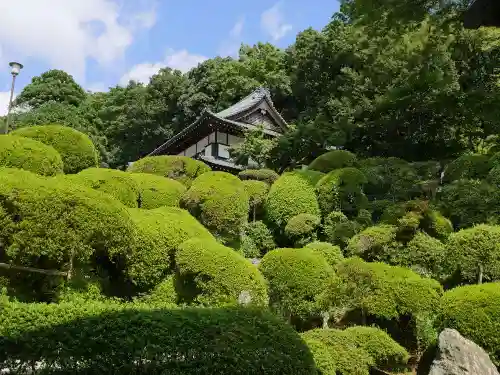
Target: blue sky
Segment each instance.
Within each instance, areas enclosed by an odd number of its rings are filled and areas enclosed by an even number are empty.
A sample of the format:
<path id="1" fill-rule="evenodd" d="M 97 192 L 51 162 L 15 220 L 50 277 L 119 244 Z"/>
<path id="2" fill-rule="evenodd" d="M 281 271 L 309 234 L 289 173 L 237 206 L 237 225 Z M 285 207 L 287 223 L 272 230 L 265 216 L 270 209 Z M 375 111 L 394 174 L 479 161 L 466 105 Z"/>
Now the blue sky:
<path id="1" fill-rule="evenodd" d="M 22 62 L 25 66 L 17 82 L 16 93 L 31 81 L 32 77 L 52 68 L 62 69 L 69 72 L 84 88 L 96 91 L 104 91 L 110 86 L 126 82 L 130 78 L 145 81 L 162 67 L 169 66 L 186 71 L 205 59 L 220 55 L 235 55 L 241 43 L 271 42 L 281 47 L 286 47 L 294 42 L 296 34 L 307 27 L 319 29 L 326 25 L 334 12 L 338 10 L 338 3 L 334 0 L 260 0 L 246 1 L 214 0 L 210 1 L 192 0 L 177 1 L 168 0 L 16 0 L 16 6 L 10 6 L 11 2 L 0 1 L 0 65 L 5 67 L 0 73 L 0 114 L 5 112 L 11 79 L 8 62 L 14 60 Z"/>

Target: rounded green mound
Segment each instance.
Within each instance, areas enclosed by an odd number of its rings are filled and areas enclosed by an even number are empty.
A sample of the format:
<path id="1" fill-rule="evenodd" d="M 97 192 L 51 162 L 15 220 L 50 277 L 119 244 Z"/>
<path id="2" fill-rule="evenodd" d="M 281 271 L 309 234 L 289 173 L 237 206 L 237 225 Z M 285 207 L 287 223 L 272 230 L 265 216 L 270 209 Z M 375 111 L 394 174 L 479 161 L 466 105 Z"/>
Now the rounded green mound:
<path id="1" fill-rule="evenodd" d="M 130 174 L 122 171 L 103 168 L 90 168 L 85 170 L 84 170 L 75 175 L 66 176 L 65 178 L 76 183 L 78 183 L 93 189 L 106 193 L 110 195 L 127 206 L 134 208 L 138 207 L 139 197 L 139 189 L 137 184 Z"/>
<path id="2" fill-rule="evenodd" d="M 500 283 L 488 283 L 488 284 L 464 286 L 452 289 L 444 293 L 441 302 L 441 313 L 438 321 L 442 323 L 442 328 L 452 328 L 457 330 L 467 338 L 473 341 L 488 352 L 496 365 L 500 365 Z"/>
<path id="3" fill-rule="evenodd" d="M 52 176 L 63 173 L 63 161 L 56 149 L 43 143 L 33 139 L 11 135 L 0 135 L 0 167 L 17 168 L 29 171 L 41 175 L 48 176 Z"/>
<path id="4" fill-rule="evenodd" d="M 257 249 L 259 256 L 263 255 L 272 250 L 276 248 L 276 244 L 271 230 L 267 227 L 265 223 L 261 221 L 254 221 L 256 222 L 251 222 L 245 225 L 244 230 L 244 235 L 249 238 L 253 245 L 252 246 Z"/>
<path id="5" fill-rule="evenodd" d="M 305 169 L 301 170 L 295 170 L 291 172 L 288 173 L 293 174 L 303 178 L 309 182 L 312 186 L 316 186 L 316 185 L 325 175 L 325 173 L 313 170 L 308 169 Z"/>
<path id="6" fill-rule="evenodd" d="M 317 233 L 316 233 L 321 222 L 321 218 L 319 216 L 308 214 L 300 214 L 295 216 L 290 219 L 285 227 L 285 233 L 288 238 L 298 245 L 306 244 L 313 241 L 317 239 Z"/>
<path id="7" fill-rule="evenodd" d="M 169 374 L 175 375 L 206 374 L 230 375 L 237 374 L 257 374 L 280 375 L 286 374 L 307 375 L 316 375 L 313 358 L 306 345 L 292 328 L 278 318 L 267 312 L 243 308 L 205 309 L 201 308 L 187 309 L 149 308 L 145 306 L 113 305 L 93 303 L 86 304 L 32 305 L 9 303 L 2 307 L 0 354 L 0 367 L 12 369 L 12 373 L 22 373 L 34 363 L 44 363 L 44 374 L 108 374 L 117 375 L 148 374 L 152 375 Z"/>
<path id="8" fill-rule="evenodd" d="M 241 180 L 254 180 L 266 182 L 268 185 L 272 185 L 280 176 L 274 171 L 269 169 L 249 169 L 247 170 L 241 171 L 238 175 Z"/>
<path id="9" fill-rule="evenodd" d="M 462 179 L 484 179 L 486 178 L 491 167 L 490 159 L 487 155 L 475 154 L 467 154 L 461 156 L 453 161 L 446 167 L 443 180 L 445 182 L 450 182 Z"/>
<path id="10" fill-rule="evenodd" d="M 261 216 L 261 211 L 262 213 L 264 203 L 266 199 L 269 189 L 269 185 L 263 181 L 251 180 L 244 180 L 242 182 L 245 190 L 249 198 L 251 216 L 255 222 L 257 216 Z"/>
<path id="11" fill-rule="evenodd" d="M 153 287 L 173 272 L 175 251 L 185 240 L 195 238 L 205 241 L 215 241 L 211 233 L 186 211 L 178 208 L 170 207 L 162 207 L 154 210 L 129 209 L 133 221 L 137 227 L 135 246 L 128 260 L 128 276 L 139 289 L 145 289 Z"/>
<path id="12" fill-rule="evenodd" d="M 64 173 L 68 174 L 77 173 L 85 169 L 93 167 L 98 167 L 99 163 L 99 154 L 95 146 L 87 135 L 79 131 L 69 127 L 58 125 L 46 125 L 42 126 L 35 126 L 20 128 L 10 134 L 34 139 L 52 147 L 58 151 L 61 156 L 64 166 Z"/>
<path id="13" fill-rule="evenodd" d="M 183 243 L 176 252 L 175 260 L 176 264 L 176 284 L 179 297 L 182 302 L 209 305 L 216 305 L 237 304 L 241 296 L 246 296 L 252 305 L 266 306 L 268 301 L 265 281 L 257 268 L 237 252 L 214 241 L 210 241 L 194 238 Z"/>
<path id="14" fill-rule="evenodd" d="M 268 220 L 277 226 L 284 228 L 290 219 L 295 216 L 301 214 L 309 214 L 319 216 L 320 212 L 318 202 L 315 193 L 314 188 L 309 184 L 307 180 L 293 174 L 289 174 L 285 173 L 272 185 L 265 204 L 266 212 Z"/>
<path id="15" fill-rule="evenodd" d="M 82 269 L 88 269 L 94 255 L 111 258 L 125 255 L 133 244 L 135 228 L 124 206 L 107 195 L 64 180 L 43 178 L 31 173 L 3 168 L 0 172 L 0 216 L 2 224 L 0 231 L 0 240 L 3 245 L 3 251 L 0 256 L 0 262 L 29 267 L 66 272 L 75 272 Z M 38 276 L 6 272 L 13 288 L 20 288 L 31 293 L 37 290 L 37 296 L 50 298 L 51 288 L 62 281 L 54 276 Z M 39 291 L 48 285 L 47 290 Z"/>
<path id="16" fill-rule="evenodd" d="M 173 179 L 178 181 L 189 187 L 193 180 L 204 173 L 211 171 L 211 168 L 202 162 L 185 156 L 173 156 L 165 155 L 163 156 L 149 156 L 141 159 L 133 163 L 128 169 L 129 172 L 138 173 L 146 173 L 153 174 Z"/>
<path id="17" fill-rule="evenodd" d="M 350 239 L 347 247 L 345 250 L 347 256 L 357 256 L 369 261 L 389 261 L 395 254 L 399 253 L 401 246 L 396 240 L 397 228 L 391 225 L 378 225 L 367 228 Z"/>
<path id="18" fill-rule="evenodd" d="M 325 259 L 327 263 L 334 267 L 341 261 L 345 259 L 339 246 L 336 246 L 326 242 L 321 242 L 318 241 L 307 244 L 304 249 L 310 249 L 317 253 L 321 254 Z"/>
<path id="19" fill-rule="evenodd" d="M 146 209 L 153 209 L 161 207 L 179 207 L 182 195 L 186 192 L 186 187 L 179 182 L 171 179 L 155 175 L 144 173 L 129 173 L 130 177 L 135 181 L 139 190 L 139 208 Z"/>
<path id="20" fill-rule="evenodd" d="M 270 304 L 276 310 L 284 313 L 287 312 L 294 316 L 304 319 L 320 314 L 320 309 L 316 299 L 324 289 L 326 284 L 333 275 L 333 269 L 321 254 L 311 251 L 306 251 L 303 249 L 276 249 L 266 254 L 259 265 L 259 268 L 269 284 Z"/>
<path id="21" fill-rule="evenodd" d="M 313 161 L 308 167 L 309 169 L 325 173 L 331 172 L 332 170 L 345 168 L 354 166 L 356 162 L 356 155 L 348 151 L 344 150 L 334 150 L 326 153 L 320 156 Z"/>
<path id="22" fill-rule="evenodd" d="M 241 230 L 248 219 L 249 207 L 249 199 L 241 180 L 231 174 L 223 172 L 207 172 L 193 181 L 192 186 L 182 197 L 181 206 L 185 208 L 213 233 L 218 237 L 225 241 L 231 241 L 239 237 Z"/>

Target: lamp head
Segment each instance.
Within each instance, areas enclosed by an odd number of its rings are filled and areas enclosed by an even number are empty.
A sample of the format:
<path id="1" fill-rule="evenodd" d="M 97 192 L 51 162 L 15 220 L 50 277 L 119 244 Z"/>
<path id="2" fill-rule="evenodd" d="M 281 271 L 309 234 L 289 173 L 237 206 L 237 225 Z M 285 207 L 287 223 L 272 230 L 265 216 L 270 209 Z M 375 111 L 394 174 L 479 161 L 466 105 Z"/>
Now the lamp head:
<path id="1" fill-rule="evenodd" d="M 9 63 L 9 65 L 11 68 L 11 74 L 14 75 L 18 75 L 23 67 L 23 65 L 17 62 L 13 62 Z"/>

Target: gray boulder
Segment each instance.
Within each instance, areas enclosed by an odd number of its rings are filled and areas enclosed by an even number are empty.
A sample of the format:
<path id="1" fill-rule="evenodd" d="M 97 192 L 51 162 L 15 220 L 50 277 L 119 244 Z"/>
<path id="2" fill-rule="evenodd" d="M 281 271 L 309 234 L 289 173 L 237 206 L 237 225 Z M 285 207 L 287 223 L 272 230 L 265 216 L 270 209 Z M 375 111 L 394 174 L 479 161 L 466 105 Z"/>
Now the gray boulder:
<path id="1" fill-rule="evenodd" d="M 500 375 L 496 367 L 492 362 L 489 356 L 483 349 L 473 342 L 461 336 L 458 331 L 451 329 L 445 329 L 439 336 L 438 351 L 437 356 L 431 366 L 430 375 Z"/>

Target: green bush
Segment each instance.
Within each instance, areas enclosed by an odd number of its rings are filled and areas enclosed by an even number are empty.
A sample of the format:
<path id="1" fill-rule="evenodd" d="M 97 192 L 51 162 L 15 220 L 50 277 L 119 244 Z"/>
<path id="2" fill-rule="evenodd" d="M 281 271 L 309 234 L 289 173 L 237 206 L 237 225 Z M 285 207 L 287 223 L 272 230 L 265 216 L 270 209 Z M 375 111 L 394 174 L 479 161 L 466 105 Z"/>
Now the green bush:
<path id="1" fill-rule="evenodd" d="M 269 284 L 270 306 L 282 316 L 290 318 L 299 318 L 305 320 L 311 317 L 318 316 L 320 309 L 316 299 L 322 292 L 328 281 L 333 275 L 333 269 L 321 254 L 311 251 L 304 251 L 304 249 L 276 249 L 266 254 L 259 265 L 259 268 Z"/>
<path id="2" fill-rule="evenodd" d="M 486 178 L 491 167 L 489 156 L 478 154 L 467 154 L 461 156 L 450 163 L 446 167 L 443 179 L 443 182 L 447 183 L 463 179 L 484 179 Z"/>
<path id="3" fill-rule="evenodd" d="M 354 166 L 356 162 L 356 155 L 348 151 L 344 150 L 333 150 L 321 155 L 314 160 L 308 167 L 308 169 L 318 171 L 325 173 L 328 173 L 336 169 L 340 169 Z"/>
<path id="4" fill-rule="evenodd" d="M 345 213 L 349 216 L 356 216 L 359 210 L 365 208 L 369 202 L 363 192 L 363 186 L 366 182 L 366 178 L 362 172 L 355 168 L 345 168 L 332 171 L 320 180 L 316 186 L 318 199 L 323 215 L 325 215 L 332 211 L 341 211 Z"/>
<path id="5" fill-rule="evenodd" d="M 388 263 L 407 267 L 424 276 L 433 277 L 439 280 L 443 280 L 447 275 L 445 274 L 444 265 L 446 253 L 446 248 L 444 244 L 437 239 L 430 236 L 423 232 L 418 232 L 411 241 L 409 241 L 404 249 L 392 259 Z"/>
<path id="6" fill-rule="evenodd" d="M 323 233 L 327 241 L 333 244 L 340 246 L 341 248 L 345 248 L 351 238 L 362 230 L 362 226 L 358 222 L 349 220 L 342 212 L 337 211 L 333 211 L 326 216 L 323 225 Z"/>
<path id="7" fill-rule="evenodd" d="M 288 222 L 285 228 L 285 233 L 289 239 L 296 243 L 300 246 L 300 244 L 305 244 L 313 241 L 317 238 L 316 232 L 322 220 L 318 216 L 309 214 L 300 214 L 291 218 Z"/>
<path id="8" fill-rule="evenodd" d="M 10 134 L 13 135 L 34 139 L 54 148 L 58 151 L 61 156 L 64 166 L 64 173 L 68 174 L 77 173 L 85 169 L 99 166 L 99 153 L 89 137 L 85 134 L 69 127 L 58 125 L 45 125 L 43 126 L 33 126 L 21 128 L 16 130 Z"/>
<path id="9" fill-rule="evenodd" d="M 175 260 L 176 264 L 176 287 L 180 300 L 187 303 L 195 303 L 207 305 L 236 304 L 242 292 L 249 293 L 252 305 L 266 306 L 268 301 L 265 281 L 255 266 L 235 251 L 216 242 L 193 238 L 183 243 L 176 252 Z"/>
<path id="10" fill-rule="evenodd" d="M 482 224 L 468 229 L 464 229 L 450 236 L 447 243 L 445 259 L 450 274 L 454 272 L 459 272 L 463 280 L 473 283 L 484 280 L 489 281 L 500 280 L 500 226 L 491 226 Z"/>
<path id="11" fill-rule="evenodd" d="M 310 249 L 317 253 L 321 254 L 324 257 L 328 264 L 334 267 L 341 261 L 344 259 L 342 252 L 340 248 L 329 243 L 315 241 L 317 242 L 312 242 L 306 245 L 304 249 Z"/>
<path id="12" fill-rule="evenodd" d="M 42 175 L 47 176 L 52 176 L 63 173 L 63 162 L 59 153 L 52 147 L 33 139 L 10 135 L 0 135 L 0 167 L 18 168 Z"/>
<path id="13" fill-rule="evenodd" d="M 175 251 L 184 241 L 193 238 L 197 238 L 204 241 L 214 241 L 213 235 L 194 218 L 187 211 L 169 206 L 151 210 L 129 209 L 131 217 L 137 227 L 136 244 L 128 259 L 128 275 L 133 284 L 141 290 L 147 289 L 155 286 L 169 274 L 173 272 Z"/>
<path id="14" fill-rule="evenodd" d="M 436 161 L 425 161 L 423 162 L 416 162 L 410 163 L 411 167 L 416 171 L 418 176 L 421 181 L 432 180 L 439 180 L 440 178 L 441 166 L 440 162 Z"/>
<path id="15" fill-rule="evenodd" d="M 303 178 L 309 182 L 312 186 L 316 186 L 316 185 L 325 175 L 325 173 L 313 170 L 307 169 L 303 169 L 301 170 L 295 170 L 291 172 L 290 173 Z"/>
<path id="16" fill-rule="evenodd" d="M 338 375 L 336 364 L 335 357 L 331 355 L 330 348 L 321 342 L 321 341 L 309 338 L 302 333 L 302 337 L 305 341 L 313 356 L 316 368 L 319 374 L 324 375 Z M 345 355 L 352 355 L 351 350 Z M 359 363 L 359 359 L 355 361 Z"/>
<path id="17" fill-rule="evenodd" d="M 452 289 L 444 293 L 441 302 L 441 312 L 438 320 L 441 324 L 441 328 L 452 328 L 457 330 L 467 338 L 473 341 L 487 351 L 496 365 L 500 365 L 500 283 L 487 283 L 489 284 L 465 286 Z"/>
<path id="18" fill-rule="evenodd" d="M 11 169 L 1 169 L 0 174 L 0 241 L 4 250 L 0 253 L 0 261 L 14 265 L 75 273 L 86 272 L 98 256 L 104 265 L 106 259 L 112 262 L 117 258 L 125 256 L 134 244 L 134 226 L 126 209 L 123 205 L 105 194 L 64 180 L 43 178 L 26 171 Z M 53 288 L 62 282 L 60 277 L 21 273 L 7 270 L 1 272 L 10 279 L 10 287 L 21 293 L 36 294 L 35 297 L 44 300 L 52 298 L 54 292 Z"/>
<path id="19" fill-rule="evenodd" d="M 265 204 L 267 219 L 278 227 L 284 228 L 291 218 L 299 214 L 309 214 L 319 216 L 319 205 L 313 187 L 304 179 L 293 174 L 285 173 L 274 183 L 270 190 Z"/>
<path id="20" fill-rule="evenodd" d="M 241 171 L 238 175 L 241 180 L 254 180 L 266 182 L 268 185 L 272 185 L 280 176 L 274 171 L 269 169 L 249 169 L 247 170 Z"/>
<path id="21" fill-rule="evenodd" d="M 65 176 L 65 179 L 108 194 L 110 195 L 128 207 L 137 208 L 139 203 L 140 191 L 136 181 L 131 176 L 131 174 L 121 171 L 112 169 L 100 168 L 90 168 L 73 175 Z"/>
<path id="22" fill-rule="evenodd" d="M 401 244 L 396 241 L 397 227 L 390 225 L 378 225 L 367 228 L 350 239 L 345 250 L 347 256 L 357 256 L 369 261 L 382 261 L 387 262 L 398 254 L 402 249 Z"/>
<path id="23" fill-rule="evenodd" d="M 232 241 L 238 238 L 244 225 L 248 222 L 249 200 L 243 184 L 237 177 L 225 172 L 208 172 L 194 180 L 191 187 L 183 196 L 181 202 L 181 206 L 187 209 L 194 216 L 217 237 L 225 241 Z"/>
<path id="24" fill-rule="evenodd" d="M 258 250 L 260 255 L 264 255 L 268 252 L 276 248 L 276 244 L 273 237 L 272 233 L 268 227 L 261 221 L 256 221 L 247 224 L 244 228 L 244 234 L 251 239 L 254 244 Z"/>
<path id="25" fill-rule="evenodd" d="M 168 207 L 179 207 L 181 197 L 187 191 L 184 185 L 177 181 L 163 177 L 145 173 L 130 173 L 129 175 L 136 184 L 139 190 L 139 208 L 146 209 L 152 209 L 165 206 Z"/>
<path id="26" fill-rule="evenodd" d="M 247 194 L 249 198 L 250 210 L 253 221 L 257 220 L 257 216 L 261 216 L 263 209 L 264 204 L 269 190 L 269 185 L 263 181 L 251 180 L 244 180 L 242 183 Z"/>
<path id="27" fill-rule="evenodd" d="M 211 171 L 211 168 L 202 162 L 185 156 L 173 156 L 165 155 L 163 156 L 150 156 L 140 159 L 129 166 L 128 171 L 135 173 L 149 173 L 173 179 L 178 181 L 189 187 L 193 180 L 204 173 Z"/>
<path id="28" fill-rule="evenodd" d="M 178 300 L 177 293 L 175 289 L 175 280 L 174 275 L 171 275 L 154 287 L 148 294 L 141 297 L 137 301 L 145 303 L 151 305 L 159 305 L 163 304 L 170 305 L 168 304 L 175 305 Z"/>
<path id="29" fill-rule="evenodd" d="M 259 258 L 260 256 L 260 251 L 255 243 L 252 238 L 245 234 L 243 234 L 240 239 L 240 246 L 238 250 L 245 258 L 252 258 L 250 259 Z"/>
<path id="30" fill-rule="evenodd" d="M 497 166 L 492 169 L 491 169 L 489 173 L 488 172 L 487 180 L 490 184 L 498 188 L 499 186 L 500 188 L 500 166 Z"/>
<path id="31" fill-rule="evenodd" d="M 99 374 L 122 375 L 141 374 L 160 375 L 219 374 L 223 375 L 244 374 L 285 374 L 316 375 L 313 359 L 306 345 L 292 328 L 279 319 L 264 311 L 237 308 L 211 309 L 194 308 L 190 309 L 149 308 L 143 305 L 103 304 L 99 303 L 79 304 L 24 305 L 17 303 L 3 304 L 0 325 L 0 368 L 11 368 L 13 373 L 29 373 L 37 362 L 44 366 L 34 373 L 53 374 Z"/>

